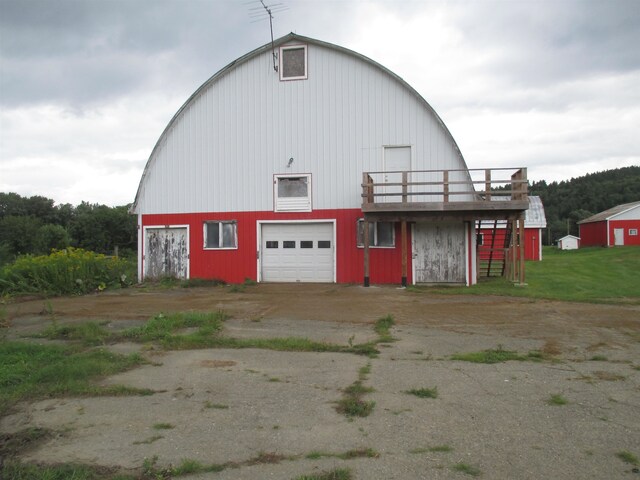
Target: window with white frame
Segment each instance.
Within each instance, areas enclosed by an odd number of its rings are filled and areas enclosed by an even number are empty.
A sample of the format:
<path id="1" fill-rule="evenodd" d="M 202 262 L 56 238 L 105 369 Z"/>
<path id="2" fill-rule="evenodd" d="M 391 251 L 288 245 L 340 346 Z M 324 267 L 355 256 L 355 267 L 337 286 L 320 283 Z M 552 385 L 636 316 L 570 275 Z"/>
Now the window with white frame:
<path id="1" fill-rule="evenodd" d="M 204 249 L 237 249 L 237 222 L 233 220 L 231 221 L 208 221 L 204 222 Z"/>
<path id="2" fill-rule="evenodd" d="M 281 80 L 301 80 L 307 78 L 307 45 L 292 45 L 280 47 L 280 53 L 279 57 L 280 61 L 279 71 Z"/>
<path id="3" fill-rule="evenodd" d="M 369 243 L 371 247 L 395 247 L 395 230 L 393 222 L 369 222 Z M 359 219 L 357 223 L 357 247 L 364 247 L 364 219 Z"/>
<path id="4" fill-rule="evenodd" d="M 633 229 L 629 229 L 629 235 L 632 236 L 637 236 L 638 234 L 638 229 L 634 229 L 636 228 Z"/>
<path id="5" fill-rule="evenodd" d="M 291 174 L 287 175 L 274 175 L 274 210 L 277 212 L 302 211 L 311 211 L 311 174 Z"/>

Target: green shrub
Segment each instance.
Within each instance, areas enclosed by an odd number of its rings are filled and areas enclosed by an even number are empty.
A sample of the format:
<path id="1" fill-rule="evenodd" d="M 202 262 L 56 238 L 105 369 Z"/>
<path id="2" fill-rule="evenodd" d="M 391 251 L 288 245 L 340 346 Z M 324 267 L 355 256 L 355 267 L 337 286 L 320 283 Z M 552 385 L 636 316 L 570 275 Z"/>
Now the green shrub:
<path id="1" fill-rule="evenodd" d="M 36 293 L 51 295 L 82 294 L 103 290 L 107 288 L 118 288 L 132 284 L 135 279 L 135 262 L 116 257 L 110 257 L 81 249 L 69 248 L 64 250 L 55 250 L 49 255 L 35 256 L 29 255 L 21 256 L 13 263 L 4 267 L 0 273 L 0 294 L 13 294 Z"/>

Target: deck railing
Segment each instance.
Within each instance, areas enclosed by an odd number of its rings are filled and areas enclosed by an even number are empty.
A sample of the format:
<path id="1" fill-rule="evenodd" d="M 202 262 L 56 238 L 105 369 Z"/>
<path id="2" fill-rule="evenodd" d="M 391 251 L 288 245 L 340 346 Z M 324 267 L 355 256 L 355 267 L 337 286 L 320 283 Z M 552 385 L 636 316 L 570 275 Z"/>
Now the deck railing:
<path id="1" fill-rule="evenodd" d="M 363 205 L 391 203 L 446 203 L 467 202 L 526 201 L 528 193 L 527 168 L 495 168 L 493 169 L 425 170 L 415 171 L 369 172 L 363 172 L 362 189 Z"/>

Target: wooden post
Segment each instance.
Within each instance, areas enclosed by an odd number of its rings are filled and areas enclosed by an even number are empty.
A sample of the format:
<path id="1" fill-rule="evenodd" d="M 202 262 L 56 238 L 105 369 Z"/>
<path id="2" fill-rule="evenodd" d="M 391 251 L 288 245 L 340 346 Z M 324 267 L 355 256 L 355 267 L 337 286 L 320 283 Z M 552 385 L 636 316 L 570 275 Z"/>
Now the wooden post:
<path id="1" fill-rule="evenodd" d="M 401 281 L 402 287 L 407 287 L 407 265 L 408 261 L 407 257 L 408 253 L 407 244 L 407 224 L 406 220 L 401 220 L 401 232 L 402 254 L 402 277 Z"/>
<path id="2" fill-rule="evenodd" d="M 369 248 L 370 241 L 369 234 L 369 222 L 365 219 L 363 223 L 364 230 L 363 234 L 364 250 L 364 287 L 369 287 L 370 283 L 370 276 L 369 253 L 370 255 Z"/>
<path id="3" fill-rule="evenodd" d="M 519 283 L 524 285 L 525 279 L 525 244 L 524 221 L 524 215 L 521 215 L 518 222 L 519 224 Z"/>
<path id="4" fill-rule="evenodd" d="M 444 169 L 443 174 L 443 201 L 448 203 L 449 199 L 449 171 Z"/>
<path id="5" fill-rule="evenodd" d="M 486 168 L 485 173 L 485 193 L 484 191 L 486 201 L 490 201 L 491 199 L 491 170 Z"/>
<path id="6" fill-rule="evenodd" d="M 510 280 L 515 282 L 517 275 L 517 251 L 518 237 L 517 220 L 511 220 L 512 224 L 512 237 L 511 246 L 512 244 L 511 253 L 511 276 Z"/>
<path id="7" fill-rule="evenodd" d="M 407 189 L 408 175 L 406 171 L 402 171 L 402 203 L 407 203 Z"/>

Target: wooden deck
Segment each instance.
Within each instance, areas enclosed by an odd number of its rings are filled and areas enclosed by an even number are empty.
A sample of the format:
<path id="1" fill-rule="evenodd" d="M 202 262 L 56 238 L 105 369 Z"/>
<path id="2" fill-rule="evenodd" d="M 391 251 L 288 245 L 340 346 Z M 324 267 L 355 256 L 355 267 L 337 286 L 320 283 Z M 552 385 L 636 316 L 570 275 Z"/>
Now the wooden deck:
<path id="1" fill-rule="evenodd" d="M 364 285 L 369 287 L 369 248 L 370 244 L 368 222 L 384 221 L 401 223 L 402 266 L 402 285 L 406 287 L 408 262 L 407 239 L 407 224 L 411 222 L 433 222 L 460 221 L 480 225 L 483 220 L 492 220 L 495 226 L 498 220 L 508 221 L 509 237 L 504 239 L 500 254 L 501 259 L 500 274 L 520 284 L 525 284 L 524 245 L 519 239 L 524 238 L 524 212 L 529 208 L 527 172 L 525 168 L 500 168 L 496 169 L 399 171 L 393 172 L 364 172 L 362 182 L 362 210 L 364 218 Z M 491 247 L 489 267 L 484 269 L 480 261 L 480 254 L 476 251 L 477 272 L 491 276 L 495 248 Z"/>
<path id="2" fill-rule="evenodd" d="M 468 220 L 493 219 L 515 219 L 528 208 L 528 186 L 525 168 L 502 168 L 496 169 L 446 170 L 431 170 L 396 172 L 364 172 L 362 184 L 362 211 L 369 220 L 383 219 L 400 221 L 401 217 L 408 221 L 439 218 L 452 218 Z"/>

